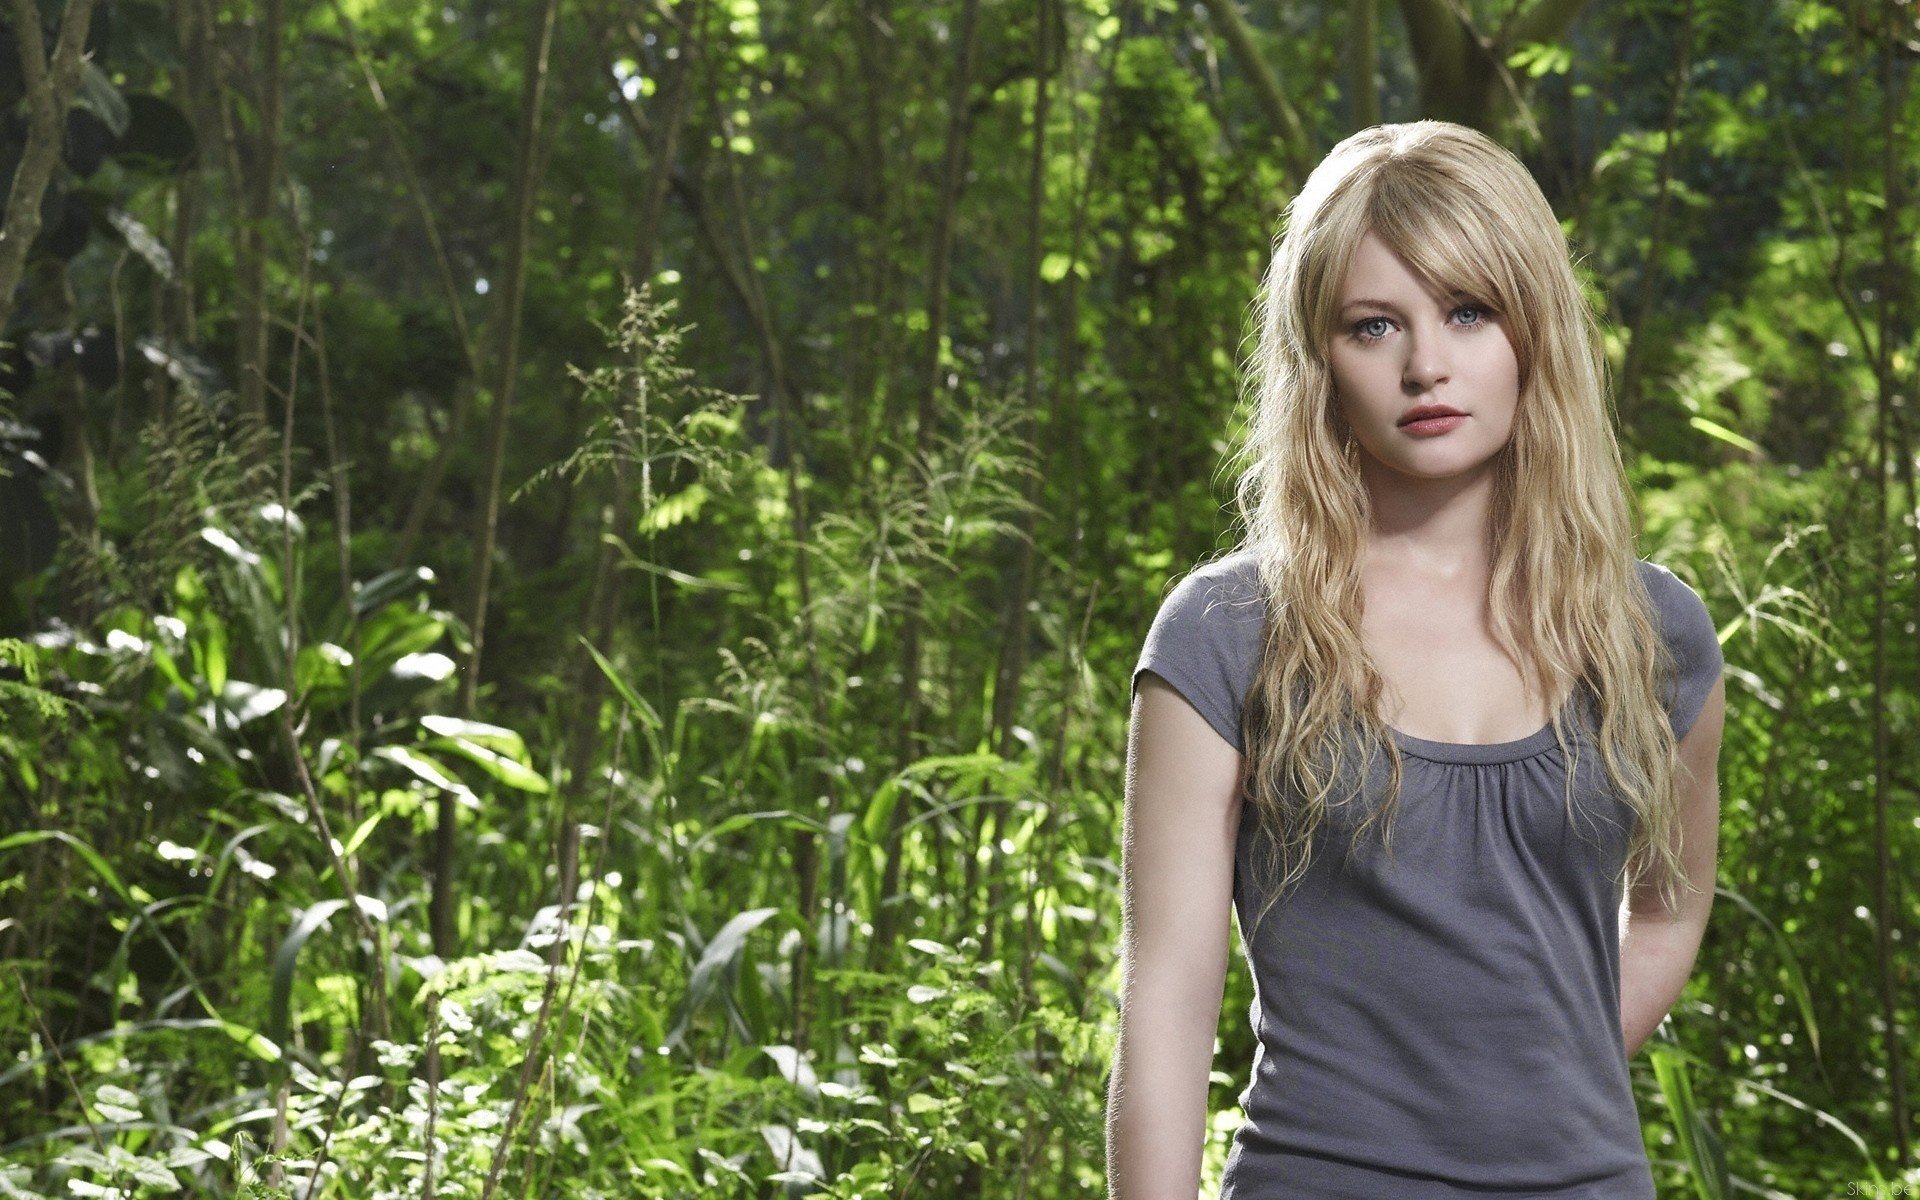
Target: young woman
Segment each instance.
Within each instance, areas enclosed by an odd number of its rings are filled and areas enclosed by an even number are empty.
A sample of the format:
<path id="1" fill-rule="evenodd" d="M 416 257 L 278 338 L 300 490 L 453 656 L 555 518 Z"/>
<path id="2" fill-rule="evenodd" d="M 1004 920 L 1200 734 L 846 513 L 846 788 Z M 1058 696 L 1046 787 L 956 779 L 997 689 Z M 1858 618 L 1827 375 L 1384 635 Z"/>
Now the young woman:
<path id="1" fill-rule="evenodd" d="M 1234 1200 L 1419 1200 L 1471 1196 L 1654 1200 L 1627 1062 L 1668 1012 L 1692 969 L 1715 883 L 1722 654 L 1702 599 L 1671 572 L 1637 557 L 1629 493 L 1609 418 L 1597 322 L 1577 285 L 1560 225 L 1520 162 L 1482 134 L 1445 122 L 1370 127 L 1337 145 L 1292 202 L 1263 288 L 1253 418 L 1238 500 L 1248 531 L 1241 548 L 1188 574 L 1161 605 L 1135 670 L 1124 837 L 1123 994 L 1109 1099 L 1109 1181 L 1115 1200 L 1192 1200 L 1199 1180 L 1209 1075 L 1234 911 L 1256 988 L 1250 1015 L 1258 1043 L 1221 1194 Z"/>

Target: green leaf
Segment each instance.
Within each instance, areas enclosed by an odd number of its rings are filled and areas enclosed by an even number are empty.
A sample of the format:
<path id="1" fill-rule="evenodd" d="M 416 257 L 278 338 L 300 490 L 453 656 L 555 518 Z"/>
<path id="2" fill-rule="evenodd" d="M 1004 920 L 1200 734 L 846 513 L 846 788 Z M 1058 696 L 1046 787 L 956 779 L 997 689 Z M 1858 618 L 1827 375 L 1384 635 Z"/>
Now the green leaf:
<path id="1" fill-rule="evenodd" d="M 363 820 L 339 851 L 342 859 L 350 858 L 366 840 L 385 815 L 384 809 L 373 813 Z"/>
<path id="2" fill-rule="evenodd" d="M 430 732 L 441 737 L 476 743 L 523 762 L 527 761 L 527 752 L 521 735 L 508 728 L 478 721 L 428 713 L 420 718 L 420 724 Z"/>
<path id="3" fill-rule="evenodd" d="M 883 844 L 887 837 L 893 808 L 900 800 L 901 788 L 898 777 L 886 779 L 877 789 L 862 818 L 861 827 L 867 840 L 875 845 Z"/>
<path id="4" fill-rule="evenodd" d="M 71 1058 L 76 1050 L 89 1046 L 113 1043 L 144 1032 L 158 1030 L 180 1031 L 211 1030 L 222 1032 L 243 1048 L 263 1061 L 271 1062 L 280 1058 L 280 1051 L 257 1032 L 242 1026 L 217 1018 L 164 1018 L 140 1022 L 125 1023 L 105 1030 L 73 1039 L 35 1056 L 24 1056 L 0 1075 L 0 1087 L 7 1086 L 36 1069 L 52 1065 L 60 1057 Z"/>
<path id="5" fill-rule="evenodd" d="M 330 899 L 319 902 L 304 910 L 275 954 L 270 985 L 268 1039 L 277 1046 L 285 1046 L 290 1028 L 292 990 L 298 957 L 307 940 L 335 914 L 348 904 L 344 899 Z"/>
<path id="6" fill-rule="evenodd" d="M 678 1046 L 693 1016 L 710 996 L 721 973 L 737 961 L 748 935 L 778 912 L 778 908 L 766 907 L 742 912 L 728 921 L 707 944 L 689 978 L 688 986 L 673 1027 L 665 1041 L 668 1046 Z"/>
<path id="7" fill-rule="evenodd" d="M 30 1190 L 27 1185 L 33 1175 L 25 1165 L 0 1165 L 0 1200 L 49 1200 L 44 1194 Z"/>
<path id="8" fill-rule="evenodd" d="M 423 566 L 387 571 L 364 584 L 357 582 L 353 586 L 351 607 L 354 615 L 363 616 L 418 590 L 423 590 L 434 582 L 434 572 Z"/>
<path id="9" fill-rule="evenodd" d="M 605 677 L 644 725 L 651 730 L 660 730 L 662 722 L 656 710 L 635 692 L 631 688 L 607 659 L 582 636 L 581 642 Z"/>
<path id="10" fill-rule="evenodd" d="M 143 1114 L 141 1100 L 137 1094 L 109 1083 L 96 1087 L 94 1095 L 94 1107 L 103 1120 L 111 1122 L 130 1122 L 140 1120 Z"/>
<path id="11" fill-rule="evenodd" d="M 1043 281 L 1049 283 L 1056 283 L 1063 279 L 1074 264 L 1072 256 L 1061 252 L 1049 252 L 1043 258 L 1040 270 L 1040 275 Z"/>
<path id="12" fill-rule="evenodd" d="M 223 622 L 209 614 L 204 624 L 204 639 L 199 647 L 200 673 L 205 680 L 209 691 L 217 695 L 224 691 L 227 680 L 227 639 L 225 626 Z"/>
<path id="13" fill-rule="evenodd" d="M 1507 65 L 1534 78 L 1538 78 L 1550 74 L 1565 74 L 1570 70 L 1572 62 L 1571 48 L 1561 43 L 1544 42 L 1524 44 L 1507 57 Z"/>
<path id="14" fill-rule="evenodd" d="M 524 764 L 496 753 L 484 746 L 463 739 L 447 738 L 425 743 L 429 746 L 447 749 L 473 762 L 498 781 L 511 787 L 537 794 L 546 794 L 551 790 L 546 779 Z"/>
<path id="15" fill-rule="evenodd" d="M 1768 932 L 1781 956 L 1783 970 L 1787 977 L 1787 990 L 1792 995 L 1803 1022 L 1816 1062 L 1821 1060 L 1820 1036 L 1810 989 L 1800 962 L 1787 935 L 1742 894 L 1730 888 L 1719 886 L 1714 889 L 1716 895 L 1724 897 L 1755 919 Z"/>
<path id="16" fill-rule="evenodd" d="M 160 1160 L 136 1155 L 125 1166 L 137 1182 L 147 1187 L 169 1192 L 179 1191 L 181 1187 L 178 1177 Z"/>
<path id="17" fill-rule="evenodd" d="M 369 616 L 361 625 L 358 649 L 364 678 L 384 675 L 398 662 L 410 655 L 427 650 L 439 642 L 446 632 L 445 623 L 433 614 L 414 611 L 392 604 Z"/>
<path id="18" fill-rule="evenodd" d="M 711 495 L 708 488 L 695 481 L 682 491 L 662 498 L 638 518 L 636 529 L 641 532 L 656 532 L 666 530 L 697 517 Z"/>
<path id="19" fill-rule="evenodd" d="M 17 847 L 52 840 L 67 844 L 135 914 L 135 919 L 146 923 L 153 937 L 186 980 L 189 988 L 209 1016 L 219 1016 L 199 983 L 198 976 L 166 937 L 158 922 L 149 921 L 145 906 L 153 899 L 142 890 L 128 888 L 100 854 L 85 843 L 62 830 L 33 830 L 0 838 L 0 854 Z"/>
<path id="20" fill-rule="evenodd" d="M 1718 423 L 1699 416 L 1691 416 L 1688 423 L 1694 428 L 1736 447 L 1748 453 L 1757 454 L 1761 452 L 1761 447 L 1754 441 Z"/>
<path id="21" fill-rule="evenodd" d="M 352 654 L 340 646 L 330 642 L 321 641 L 303 644 L 297 652 L 294 677 L 295 689 L 303 695 L 322 688 L 344 689 L 347 683 L 347 669 L 352 663 Z"/>
<path id="22" fill-rule="evenodd" d="M 230 713 L 234 727 L 243 726 L 279 710 L 287 701 L 287 693 L 279 688 L 262 687 L 239 680 L 229 680 L 220 697 L 222 706 Z"/>
<path id="23" fill-rule="evenodd" d="M 184 677 L 166 644 L 167 638 L 157 635 L 149 640 L 151 650 L 151 661 L 164 677 L 189 701 L 198 700 L 198 689 Z"/>
<path id="24" fill-rule="evenodd" d="M 1674 1047 L 1656 1043 L 1649 1050 L 1656 1077 L 1667 1103 L 1675 1135 L 1690 1170 L 1690 1179 L 1695 1195 L 1702 1200 L 1727 1200 L 1731 1187 L 1723 1145 L 1708 1113 L 1695 1101 L 1685 1053 Z"/>
<path id="25" fill-rule="evenodd" d="M 478 807 L 478 799 L 466 785 L 436 760 L 407 747 L 390 745 L 375 747 L 369 755 L 397 763 L 430 785 L 450 792 L 471 802 L 474 807 Z"/>
<path id="26" fill-rule="evenodd" d="M 29 830 L 0 839 L 0 854 L 19 846 L 51 840 L 57 840 L 67 845 L 124 901 L 131 907 L 138 907 L 133 897 L 112 867 L 90 846 L 62 830 Z"/>
<path id="27" fill-rule="evenodd" d="M 279 1046 L 258 1031 L 225 1019 L 214 1019 L 212 1024 L 238 1045 L 262 1061 L 271 1063 L 280 1061 L 283 1056 Z"/>

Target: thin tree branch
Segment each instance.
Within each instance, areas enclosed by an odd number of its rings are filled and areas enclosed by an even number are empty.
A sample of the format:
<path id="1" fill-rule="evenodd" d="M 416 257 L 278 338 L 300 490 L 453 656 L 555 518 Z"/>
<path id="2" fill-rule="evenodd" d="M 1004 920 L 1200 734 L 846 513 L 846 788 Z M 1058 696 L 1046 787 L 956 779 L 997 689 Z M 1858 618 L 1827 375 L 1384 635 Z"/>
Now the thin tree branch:
<path id="1" fill-rule="evenodd" d="M 1272 135 L 1279 146 L 1291 178 L 1303 181 L 1311 170 L 1313 154 L 1309 136 L 1274 71 L 1255 44 L 1253 33 L 1233 0 L 1201 0 L 1214 24 L 1218 27 L 1236 63 L 1249 82 Z"/>
<path id="2" fill-rule="evenodd" d="M 41 230 L 41 205 L 63 146 L 66 112 L 74 100 L 85 59 L 84 44 L 95 0 L 68 0 L 62 14 L 50 63 L 41 40 L 42 19 L 35 0 L 13 0 L 13 23 L 28 104 L 28 136 L 7 197 L 5 222 L 0 227 L 0 330 L 9 322 L 15 305 L 14 294 L 22 276 L 28 251 Z"/>

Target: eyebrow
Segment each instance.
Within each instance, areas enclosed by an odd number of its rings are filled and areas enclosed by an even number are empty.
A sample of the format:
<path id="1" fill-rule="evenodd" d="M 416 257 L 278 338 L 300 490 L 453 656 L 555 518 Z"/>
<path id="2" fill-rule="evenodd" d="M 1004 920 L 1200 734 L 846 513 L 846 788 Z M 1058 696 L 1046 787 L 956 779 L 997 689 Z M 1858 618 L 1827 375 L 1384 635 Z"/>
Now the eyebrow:
<path id="1" fill-rule="evenodd" d="M 1358 298 L 1342 303 L 1341 312 L 1356 307 L 1375 307 L 1398 313 L 1402 310 L 1396 305 L 1388 301 L 1370 298 Z M 1461 291 L 1455 291 L 1446 298 L 1449 303 L 1469 302 L 1478 303 L 1471 294 Z"/>

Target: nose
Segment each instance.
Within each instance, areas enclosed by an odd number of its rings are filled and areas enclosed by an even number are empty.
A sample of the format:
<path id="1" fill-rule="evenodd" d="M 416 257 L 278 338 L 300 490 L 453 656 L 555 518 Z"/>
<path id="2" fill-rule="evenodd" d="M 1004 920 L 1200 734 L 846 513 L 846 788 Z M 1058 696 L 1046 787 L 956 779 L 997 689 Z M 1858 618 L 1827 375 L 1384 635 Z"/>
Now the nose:
<path id="1" fill-rule="evenodd" d="M 1403 370 L 1403 387 L 1412 394 L 1428 391 L 1449 378 L 1449 368 L 1441 347 L 1442 338 L 1438 333 L 1431 331 L 1407 339 L 1407 355 Z"/>

